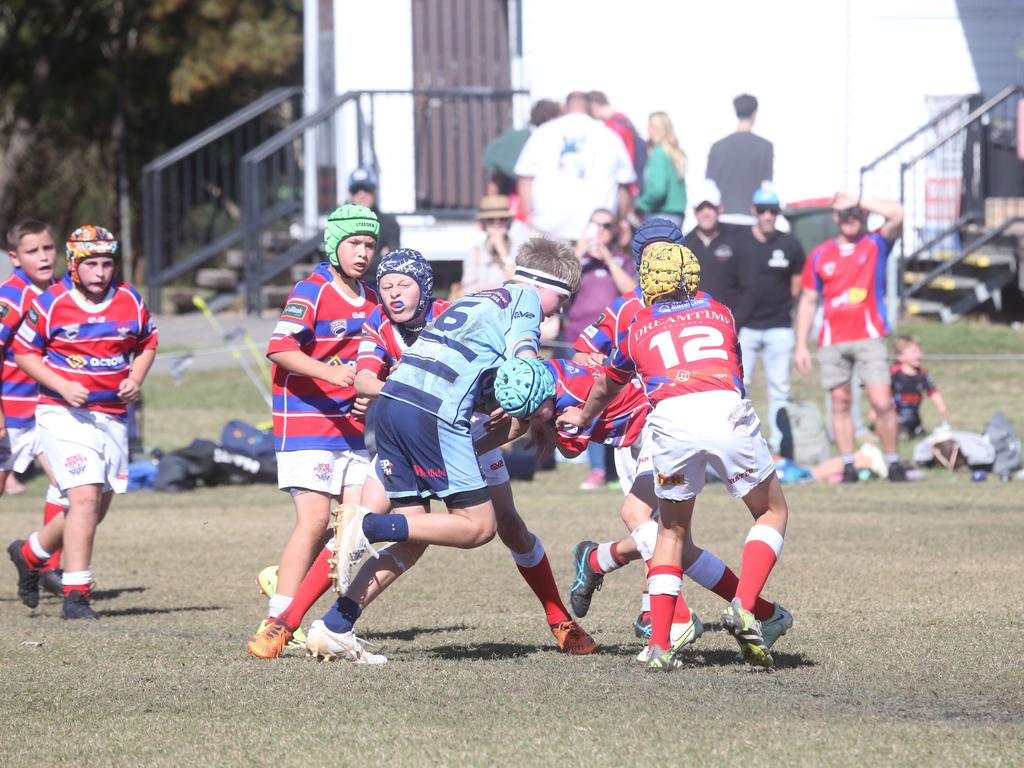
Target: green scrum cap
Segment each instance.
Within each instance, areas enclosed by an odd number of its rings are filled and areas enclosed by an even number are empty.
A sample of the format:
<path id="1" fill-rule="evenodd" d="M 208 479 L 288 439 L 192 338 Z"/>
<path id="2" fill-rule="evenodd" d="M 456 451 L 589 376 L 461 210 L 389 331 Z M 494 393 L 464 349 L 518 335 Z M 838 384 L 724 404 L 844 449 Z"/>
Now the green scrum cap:
<path id="1" fill-rule="evenodd" d="M 350 203 L 341 206 L 329 215 L 324 232 L 324 246 L 329 261 L 335 268 L 340 268 L 337 252 L 338 245 L 344 240 L 349 237 L 362 234 L 369 235 L 375 238 L 379 237 L 380 225 L 375 213 L 370 209 L 364 206 Z"/>

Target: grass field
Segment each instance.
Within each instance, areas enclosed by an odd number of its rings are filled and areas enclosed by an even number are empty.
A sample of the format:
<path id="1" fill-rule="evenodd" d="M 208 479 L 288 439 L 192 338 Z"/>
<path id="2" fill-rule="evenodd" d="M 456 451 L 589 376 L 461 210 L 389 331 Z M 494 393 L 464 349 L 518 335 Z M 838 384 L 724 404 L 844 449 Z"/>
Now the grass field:
<path id="1" fill-rule="evenodd" d="M 734 663 L 735 642 L 717 626 L 723 602 L 688 582 L 683 589 L 710 630 L 686 654 L 687 666 L 671 675 L 648 676 L 632 658 L 640 648 L 631 631 L 642 580 L 635 566 L 609 576 L 584 623 L 601 647 L 593 657 L 568 658 L 556 651 L 538 605 L 499 542 L 470 553 L 436 549 L 365 614 L 360 629 L 390 660 L 380 669 L 317 663 L 296 652 L 270 663 L 247 658 L 243 645 L 266 609 L 252 581 L 259 569 L 275 560 L 292 521 L 288 497 L 267 487 L 204 489 L 177 497 L 144 493 L 120 497 L 100 531 L 94 565 L 101 622 L 64 624 L 58 601 L 46 597 L 32 613 L 16 599 L 13 567 L 0 563 L 0 680 L 0 765 L 190 765 L 423 765 L 680 764 L 690 760 L 791 765 L 1018 765 L 1024 745 L 1024 674 L 1014 650 L 1021 632 L 1024 520 L 1020 483 L 971 483 L 968 475 L 930 472 L 925 481 L 909 485 L 799 486 L 787 488 L 792 514 L 785 552 L 765 591 L 793 611 L 796 625 L 776 646 L 777 671 L 765 674 Z M 571 547 L 581 538 L 618 538 L 618 491 L 577 492 L 584 468 L 564 465 L 515 488 L 520 510 L 544 542 L 563 591 L 571 581 Z M 261 419 L 260 403 L 239 373 L 215 372 L 187 377 L 181 389 L 159 376 L 148 385 L 147 442 L 172 449 L 196 436 L 216 437 L 226 418 Z M 930 364 L 957 423 L 978 430 L 997 406 L 1024 428 L 1019 386 L 1024 363 Z M 717 486 L 702 495 L 694 523 L 697 541 L 736 567 L 750 518 Z M 1020 332 L 959 326 L 925 341 L 929 352 L 1020 352 Z M 25 494 L 0 501 L 0 544 L 31 531 L 38 522 L 43 485 L 35 480 Z M 815 393 L 813 381 L 802 381 L 797 390 Z M 306 619 L 321 615 L 326 599 Z"/>

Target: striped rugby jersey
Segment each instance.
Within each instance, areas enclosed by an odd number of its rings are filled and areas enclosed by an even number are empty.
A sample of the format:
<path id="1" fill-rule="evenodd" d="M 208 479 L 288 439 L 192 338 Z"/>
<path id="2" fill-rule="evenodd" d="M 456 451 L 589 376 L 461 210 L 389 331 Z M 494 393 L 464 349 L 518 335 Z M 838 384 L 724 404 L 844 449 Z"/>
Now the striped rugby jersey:
<path id="1" fill-rule="evenodd" d="M 598 417 L 590 429 L 585 431 L 557 431 L 557 438 L 560 445 L 568 450 L 582 452 L 589 442 L 597 442 L 617 447 L 628 447 L 638 439 L 650 409 L 650 405 L 640 381 L 635 378 L 628 383 Z M 556 385 L 555 412 L 559 414 L 569 407 L 582 407 L 589 395 L 595 382 L 605 370 L 602 366 L 580 366 L 566 360 L 556 359 L 543 361 L 554 377 Z"/>
<path id="2" fill-rule="evenodd" d="M 543 318 L 538 291 L 530 286 L 507 284 L 500 288 L 482 291 L 462 297 L 449 306 L 403 355 L 402 362 L 389 377 L 381 392 L 382 396 L 402 401 L 433 414 L 446 423 L 468 429 L 470 418 L 481 395 L 484 374 L 500 365 L 504 360 L 539 348 L 540 324 Z"/>
<path id="3" fill-rule="evenodd" d="M 357 371 L 367 370 L 373 372 L 382 381 L 387 379 L 393 366 L 399 361 L 408 346 L 382 306 L 377 306 L 363 326 L 357 364 Z M 432 299 L 425 317 L 427 325 L 447 309 L 450 303 L 440 299 Z"/>
<path id="4" fill-rule="evenodd" d="M 117 395 L 118 386 L 129 376 L 132 357 L 144 351 L 157 348 L 158 332 L 139 293 L 129 285 L 115 280 L 103 302 L 96 304 L 88 303 L 67 276 L 33 300 L 18 331 L 14 344 L 14 353 L 41 355 L 46 363 L 63 377 L 84 385 L 90 391 L 84 408 L 123 417 L 127 406 Z M 39 405 L 68 405 L 59 393 L 39 385 Z"/>
<path id="5" fill-rule="evenodd" d="M 368 283 L 358 281 L 360 296 L 351 298 L 342 294 L 326 261 L 317 266 L 310 277 L 296 284 L 288 299 L 268 344 L 267 354 L 298 350 L 314 359 L 332 366 L 356 366 L 363 324 L 378 304 L 378 296 Z M 273 425 L 276 451 L 317 450 L 361 450 L 365 448 L 363 421 L 350 414 L 355 398 L 354 387 L 338 387 L 325 381 L 293 372 L 274 363 L 272 367 Z"/>
<path id="6" fill-rule="evenodd" d="M 15 364 L 13 342 L 19 327 L 33 300 L 42 293 L 32 282 L 25 272 L 18 267 L 11 276 L 0 285 L 0 344 L 4 351 L 2 370 L 0 374 L 0 400 L 7 428 L 32 428 L 35 423 L 35 409 L 39 398 L 37 382 Z"/>

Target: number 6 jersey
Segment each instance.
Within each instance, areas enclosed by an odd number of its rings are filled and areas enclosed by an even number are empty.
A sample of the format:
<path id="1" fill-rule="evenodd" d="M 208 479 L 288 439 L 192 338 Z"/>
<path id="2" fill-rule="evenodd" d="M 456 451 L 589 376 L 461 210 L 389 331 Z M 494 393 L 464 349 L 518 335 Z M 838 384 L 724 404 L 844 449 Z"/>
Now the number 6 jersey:
<path id="1" fill-rule="evenodd" d="M 653 406 L 665 399 L 693 393 L 720 390 L 735 391 L 745 397 L 740 349 L 732 314 L 726 306 L 708 297 L 660 304 L 643 308 L 636 316 L 629 328 L 624 341 L 615 352 L 606 372 L 613 381 L 624 384 L 636 373 L 643 381 L 647 395 Z"/>

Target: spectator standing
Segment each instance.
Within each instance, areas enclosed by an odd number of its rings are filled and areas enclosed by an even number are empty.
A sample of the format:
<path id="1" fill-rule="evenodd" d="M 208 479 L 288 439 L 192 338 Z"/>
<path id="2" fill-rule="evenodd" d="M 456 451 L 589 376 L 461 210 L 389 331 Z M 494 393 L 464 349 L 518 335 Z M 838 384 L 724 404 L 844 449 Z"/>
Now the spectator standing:
<path id="1" fill-rule="evenodd" d="M 651 145 L 651 150 L 643 172 L 643 191 L 635 202 L 635 207 L 644 219 L 654 216 L 669 219 L 681 227 L 685 216 L 687 195 L 685 178 L 686 156 L 680 146 L 671 121 L 667 113 L 660 111 L 651 114 L 648 128 Z"/>
<path id="2" fill-rule="evenodd" d="M 800 373 L 807 374 L 811 368 L 811 356 L 807 342 L 819 297 L 823 300 L 823 321 L 817 342 L 822 385 L 831 395 L 833 434 L 844 465 L 843 482 L 856 482 L 857 475 L 854 465 L 854 427 L 851 411 L 851 377 L 856 369 L 876 415 L 876 429 L 883 447 L 890 481 L 906 481 L 906 473 L 898 460 L 898 426 L 890 379 L 885 338 L 890 332 L 884 305 L 886 262 L 894 242 L 902 232 L 903 210 L 899 203 L 872 199 L 860 199 L 844 193 L 836 193 L 832 206 L 839 229 L 837 237 L 816 247 L 807 260 L 802 275 L 802 289 L 797 311 L 794 361 Z M 866 224 L 870 212 L 883 216 L 885 221 L 877 231 L 867 233 Z"/>
<path id="3" fill-rule="evenodd" d="M 604 92 L 595 90 L 587 94 L 589 100 L 591 116 L 602 122 L 619 136 L 625 146 L 637 177 L 637 182 L 631 191 L 634 197 L 641 189 L 644 182 L 644 171 L 648 157 L 647 144 L 627 116 L 623 113 L 613 108 Z"/>
<path id="4" fill-rule="evenodd" d="M 683 239 L 683 244 L 695 254 L 701 266 L 701 288 L 719 301 L 735 311 L 739 297 L 739 275 L 735 250 L 735 242 L 738 228 L 720 222 L 721 196 L 717 187 L 712 181 L 705 179 L 696 188 L 692 197 L 697 224 Z"/>
<path id="5" fill-rule="evenodd" d="M 532 132 L 516 164 L 517 186 L 525 221 L 544 234 L 566 241 L 575 241 L 584 229 L 593 211 L 603 207 L 622 217 L 632 208 L 629 186 L 635 182 L 636 176 L 625 147 L 616 134 L 589 115 L 587 94 L 575 91 L 566 100 L 566 114 L 545 123 Z"/>
<path id="6" fill-rule="evenodd" d="M 768 389 L 768 404 L 771 429 L 769 443 L 773 451 L 778 453 L 781 437 L 777 416 L 790 398 L 790 373 L 795 343 L 791 314 L 795 298 L 799 295 L 801 275 L 805 260 L 804 249 L 797 239 L 776 229 L 776 220 L 780 212 L 780 199 L 773 189 L 763 187 L 753 194 L 752 212 L 758 222 L 752 227 L 737 234 L 736 255 L 739 276 L 740 294 L 735 314 L 742 354 L 745 388 L 749 392 L 759 353 L 763 356 Z"/>
<path id="7" fill-rule="evenodd" d="M 738 122 L 736 131 L 713 144 L 708 157 L 706 177 L 713 180 L 721 191 L 724 209 L 721 220 L 726 223 L 752 225 L 756 223 L 748 212 L 750 200 L 763 181 L 771 181 L 773 177 L 773 146 L 771 142 L 753 133 L 758 107 L 758 100 L 750 94 L 740 94 L 733 102 Z"/>
<path id="8" fill-rule="evenodd" d="M 401 232 L 400 227 L 395 216 L 380 211 L 377 206 L 377 194 L 379 183 L 377 174 L 371 166 L 359 166 L 350 174 L 348 188 L 351 202 L 369 208 L 375 214 L 380 225 L 380 233 L 377 243 L 375 256 L 377 261 L 382 256 L 400 247 Z M 376 266 L 375 262 L 368 272 L 372 275 Z"/>
<path id="9" fill-rule="evenodd" d="M 484 241 L 473 247 L 464 259 L 461 282 L 462 290 L 466 294 L 499 287 L 506 281 L 512 279 L 514 271 L 514 246 L 509 233 L 513 220 L 508 197 L 504 195 L 485 195 L 481 200 L 476 218 L 485 235 Z"/>
<path id="10" fill-rule="evenodd" d="M 583 236 L 577 241 L 576 252 L 581 264 L 580 286 L 567 312 L 565 338 L 574 342 L 586 327 L 609 305 L 621 295 L 636 289 L 636 271 L 632 255 L 619 248 L 617 238 L 620 230 L 618 218 L 609 209 L 597 209 L 592 215 Z M 580 490 L 592 490 L 605 486 L 609 469 L 614 468 L 613 455 L 609 446 L 598 442 L 589 442 L 586 450 L 591 468 L 587 477 L 580 486 Z"/>
<path id="11" fill-rule="evenodd" d="M 488 175 L 487 194 L 513 196 L 516 191 L 515 165 L 532 129 L 560 115 L 563 109 L 558 102 L 542 98 L 533 105 L 530 116 L 530 127 L 520 129 L 510 128 L 500 134 L 486 146 L 484 153 L 484 165 Z"/>

